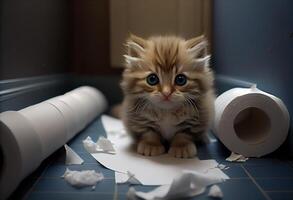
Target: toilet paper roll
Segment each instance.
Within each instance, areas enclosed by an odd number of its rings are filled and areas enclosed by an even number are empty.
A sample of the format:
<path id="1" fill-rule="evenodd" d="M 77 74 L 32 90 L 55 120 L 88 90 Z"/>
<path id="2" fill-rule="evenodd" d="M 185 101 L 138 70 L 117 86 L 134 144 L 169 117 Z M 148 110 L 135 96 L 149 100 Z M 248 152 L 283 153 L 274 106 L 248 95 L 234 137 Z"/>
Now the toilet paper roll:
<path id="1" fill-rule="evenodd" d="M 105 111 L 107 103 L 104 95 L 94 88 L 90 87 L 82 87 L 88 90 L 91 95 L 84 93 L 82 89 L 74 90 L 68 94 L 56 97 L 32 106 L 30 106 L 19 111 L 8 111 L 0 114 L 0 147 L 1 153 L 0 157 L 1 161 L 0 174 L 0 199 L 6 199 L 15 189 L 22 180 L 40 165 L 43 160 L 63 145 L 89 123 L 98 115 Z"/>
<path id="2" fill-rule="evenodd" d="M 213 125 L 213 132 L 230 151 L 238 153 L 248 157 L 259 157 L 275 151 L 285 140 L 287 136 L 289 128 L 289 114 L 287 109 L 281 99 L 260 90 L 255 87 L 250 88 L 236 88 L 226 91 L 215 100 L 215 117 Z"/>
<path id="3" fill-rule="evenodd" d="M 40 139 L 42 148 L 42 153 L 43 153 L 42 157 L 45 158 L 49 156 L 53 152 L 66 143 L 67 135 L 66 125 L 61 113 L 53 105 L 43 102 L 26 108 L 19 111 L 19 113 L 23 115 L 29 122 L 32 126 L 38 135 Z"/>
<path id="4" fill-rule="evenodd" d="M 83 107 L 82 106 L 82 102 L 80 102 L 76 99 L 68 95 L 64 95 L 56 97 L 59 100 L 63 102 L 72 110 L 76 117 L 78 122 L 77 125 L 78 130 L 82 130 L 85 126 L 86 122 L 86 117 L 85 119 L 86 114 L 84 114 L 88 111 L 84 111 Z"/>
<path id="5" fill-rule="evenodd" d="M 108 107 L 107 102 L 103 95 L 100 91 L 88 86 L 83 86 L 67 93 L 65 94 L 68 95 L 72 95 L 77 99 L 80 101 L 84 101 L 83 105 L 89 106 L 92 108 L 93 108 L 90 113 L 87 113 L 87 116 L 89 116 L 89 118 L 94 118 L 92 117 L 96 115 L 94 113 L 98 112 L 102 112 L 101 108 Z M 100 102 L 100 106 L 98 106 L 96 102 Z M 89 99 L 94 99 L 91 101 L 86 101 Z"/>
<path id="6" fill-rule="evenodd" d="M 51 104 L 57 108 L 63 117 L 64 119 L 67 131 L 67 140 L 71 139 L 80 129 L 79 130 L 78 125 L 79 121 L 78 118 L 74 112 L 74 110 L 70 108 L 67 104 L 62 101 L 58 100 L 59 99 L 55 97 L 44 102 Z"/>
<path id="7" fill-rule="evenodd" d="M 36 169 L 40 164 L 43 159 L 42 156 L 42 148 L 40 139 L 38 135 L 35 131 L 33 127 L 28 120 L 22 115 L 18 112 L 14 111 L 8 111 L 0 114 L 0 144 L 3 161 L 2 162 L 0 170 L 0 199 L 6 199 L 13 191 L 17 186 L 23 178 L 24 178 Z"/>

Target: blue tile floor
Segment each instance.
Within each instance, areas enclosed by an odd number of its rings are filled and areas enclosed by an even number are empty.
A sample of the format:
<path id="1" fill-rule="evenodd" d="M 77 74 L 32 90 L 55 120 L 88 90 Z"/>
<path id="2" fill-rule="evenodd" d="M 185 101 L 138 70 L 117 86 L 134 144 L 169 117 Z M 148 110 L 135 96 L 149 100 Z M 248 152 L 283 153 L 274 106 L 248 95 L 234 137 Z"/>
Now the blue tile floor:
<path id="1" fill-rule="evenodd" d="M 63 147 L 43 162 L 41 166 L 31 175 L 22 182 L 18 188 L 9 199 L 20 199 L 35 200 L 39 199 L 46 200 L 64 200 L 68 199 L 72 200 L 83 199 L 91 200 L 92 199 L 99 200 L 126 199 L 125 195 L 129 188 L 128 184 L 115 185 L 114 172 L 107 169 L 102 166 L 83 149 L 82 140 L 90 135 L 96 141 L 99 135 L 106 135 L 99 117 L 67 144 L 72 148 L 84 159 L 85 163 L 81 165 L 74 165 L 68 166 L 64 165 L 65 152 Z M 230 167 L 224 172 L 231 178 L 225 182 L 219 185 L 224 194 L 224 200 L 289 200 L 293 199 L 293 162 L 289 160 L 274 158 L 272 156 L 257 159 L 253 157 L 244 163 L 234 163 L 226 162 L 225 159 L 230 153 L 220 142 L 214 142 L 209 144 L 198 146 L 198 155 L 200 159 L 215 159 L 220 163 Z M 93 169 L 101 172 L 106 176 L 104 180 L 98 183 L 95 190 L 88 188 L 76 189 L 67 184 L 61 177 L 67 167 L 72 170 L 86 170 Z M 136 189 L 146 191 L 153 189 L 155 187 L 135 186 Z M 194 198 L 202 200 L 211 198 L 207 196 L 207 191 L 205 193 Z"/>

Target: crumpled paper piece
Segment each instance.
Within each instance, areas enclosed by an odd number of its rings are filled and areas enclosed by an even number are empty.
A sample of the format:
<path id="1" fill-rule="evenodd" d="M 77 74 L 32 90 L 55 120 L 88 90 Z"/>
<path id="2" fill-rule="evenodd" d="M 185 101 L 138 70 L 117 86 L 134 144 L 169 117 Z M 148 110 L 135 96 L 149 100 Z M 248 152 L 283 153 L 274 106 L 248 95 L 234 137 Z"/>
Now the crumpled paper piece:
<path id="1" fill-rule="evenodd" d="M 128 199 L 133 200 L 141 199 L 150 200 L 158 200 L 179 199 L 193 197 L 203 193 L 207 186 L 217 183 L 223 182 L 225 179 L 214 176 L 192 171 L 186 171 L 178 176 L 176 176 L 170 185 L 164 185 L 157 188 L 149 192 L 144 192 L 136 191 L 132 186 L 127 193 Z"/>
<path id="2" fill-rule="evenodd" d="M 231 155 L 227 158 L 226 157 L 226 161 L 233 162 L 245 162 L 249 159 L 248 158 L 242 155 L 232 152 L 231 151 Z"/>
<path id="3" fill-rule="evenodd" d="M 116 152 L 111 141 L 104 137 L 103 136 L 99 137 L 98 141 L 95 143 L 89 135 L 84 141 L 83 139 L 83 145 L 86 150 L 90 153 L 97 153 L 101 152 L 106 153 L 115 154 Z"/>
<path id="4" fill-rule="evenodd" d="M 78 164 L 82 164 L 84 161 L 77 153 L 66 144 L 64 145 L 66 152 L 66 157 L 65 164 L 67 165 Z"/>
<path id="5" fill-rule="evenodd" d="M 218 185 L 213 185 L 210 189 L 208 195 L 210 197 L 219 198 L 223 198 L 223 193 L 221 189 Z"/>
<path id="6" fill-rule="evenodd" d="M 90 170 L 76 171 L 71 170 L 67 168 L 63 176 L 62 177 L 71 185 L 78 188 L 89 186 L 92 186 L 92 189 L 95 189 L 96 183 L 104 179 L 104 177 L 102 173 L 99 173 L 94 170 Z"/>

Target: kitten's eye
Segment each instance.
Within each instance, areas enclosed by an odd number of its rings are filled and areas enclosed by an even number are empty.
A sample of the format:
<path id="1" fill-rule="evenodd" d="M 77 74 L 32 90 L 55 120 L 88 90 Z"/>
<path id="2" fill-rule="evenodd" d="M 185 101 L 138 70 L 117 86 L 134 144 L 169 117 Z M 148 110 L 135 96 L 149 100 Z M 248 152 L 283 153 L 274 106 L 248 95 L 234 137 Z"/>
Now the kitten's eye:
<path id="1" fill-rule="evenodd" d="M 178 74 L 175 78 L 175 84 L 179 86 L 181 86 L 185 85 L 187 81 L 187 77 L 186 76 L 182 74 Z"/>
<path id="2" fill-rule="evenodd" d="M 147 76 L 146 80 L 149 85 L 153 86 L 159 83 L 159 79 L 157 75 L 155 74 L 151 74 Z"/>

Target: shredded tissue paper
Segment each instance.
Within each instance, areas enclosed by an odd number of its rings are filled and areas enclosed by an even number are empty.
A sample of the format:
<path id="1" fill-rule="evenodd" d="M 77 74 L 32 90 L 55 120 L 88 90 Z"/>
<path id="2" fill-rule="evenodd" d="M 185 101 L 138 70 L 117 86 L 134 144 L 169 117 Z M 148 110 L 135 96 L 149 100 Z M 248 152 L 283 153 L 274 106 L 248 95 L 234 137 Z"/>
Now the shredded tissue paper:
<path id="1" fill-rule="evenodd" d="M 214 175 L 208 175 L 201 173 L 193 171 L 184 171 L 175 177 L 171 184 L 160 186 L 149 192 L 136 191 L 132 186 L 129 190 L 127 194 L 128 199 L 133 200 L 139 199 L 152 200 L 158 200 L 179 199 L 193 197 L 203 193 L 206 189 L 207 186 L 224 181 L 224 179 L 218 176 Z"/>
<path id="2" fill-rule="evenodd" d="M 94 190 L 97 183 L 98 182 L 104 179 L 104 177 L 102 173 L 99 173 L 94 170 L 90 170 L 76 171 L 71 170 L 67 168 L 63 176 L 62 177 L 71 185 L 78 188 L 89 186 L 91 186 Z"/>
<path id="3" fill-rule="evenodd" d="M 223 198 L 223 193 L 221 189 L 218 185 L 215 185 L 211 186 L 211 187 L 209 191 L 208 196 L 216 198 Z"/>
<path id="4" fill-rule="evenodd" d="M 111 141 L 104 137 L 99 137 L 98 141 L 96 142 L 95 143 L 89 135 L 84 141 L 83 139 L 83 145 L 86 150 L 90 153 L 95 153 L 102 152 L 106 153 L 115 154 L 115 150 Z"/>

